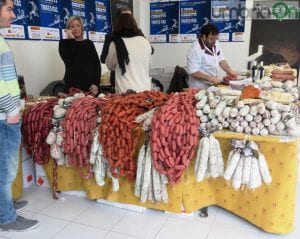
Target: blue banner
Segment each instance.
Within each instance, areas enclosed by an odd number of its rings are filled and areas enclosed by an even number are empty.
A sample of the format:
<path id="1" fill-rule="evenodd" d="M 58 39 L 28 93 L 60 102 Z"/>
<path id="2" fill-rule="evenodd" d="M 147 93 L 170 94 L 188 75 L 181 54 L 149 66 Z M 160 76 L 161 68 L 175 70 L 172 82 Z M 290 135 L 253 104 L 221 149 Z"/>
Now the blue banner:
<path id="1" fill-rule="evenodd" d="M 62 20 L 60 14 L 58 2 L 57 0 L 50 0 L 52 1 L 46 0 L 40 0 L 40 26 L 44 27 L 48 27 L 61 28 L 62 24 Z"/>
<path id="2" fill-rule="evenodd" d="M 87 16 L 89 28 L 88 37 L 91 40 L 97 42 L 104 42 L 105 36 L 111 29 L 110 21 L 109 6 L 109 0 L 97 0 L 95 1 L 90 1 L 88 5 L 87 6 Z"/>
<path id="3" fill-rule="evenodd" d="M 90 31 L 96 31 L 96 12 L 95 1 L 86 1 L 86 13 L 87 25 L 87 29 Z"/>
<path id="4" fill-rule="evenodd" d="M 28 0 L 25 9 L 25 13 L 28 17 L 28 24 L 27 29 L 28 39 L 39 40 L 43 38 L 42 33 L 41 24 L 40 5 L 38 0 Z"/>
<path id="5" fill-rule="evenodd" d="M 155 3 L 150 3 L 150 42 L 179 42 L 179 2 Z"/>
<path id="6" fill-rule="evenodd" d="M 82 18 L 84 25 L 84 37 L 87 38 L 87 30 L 88 32 L 88 38 L 94 41 L 104 41 L 105 34 L 111 31 L 110 8 L 110 0 L 14 0 L 14 10 L 16 17 L 13 21 L 10 28 L 0 29 L 4 37 L 13 39 L 46 40 L 59 40 L 66 37 L 64 30 L 68 19 L 71 15 L 79 16 Z"/>
<path id="7" fill-rule="evenodd" d="M 150 42 L 174 42 L 178 41 L 183 42 L 191 42 L 195 40 L 199 34 L 203 25 L 210 23 L 216 25 L 220 32 L 219 37 L 219 41 L 244 41 L 245 19 L 245 0 L 186 0 L 174 1 L 151 0 L 150 5 Z M 172 27 L 177 25 L 180 18 L 179 27 Z M 171 30 L 176 29 L 176 32 Z"/>
<path id="8" fill-rule="evenodd" d="M 184 1 L 180 1 L 180 36 L 181 42 L 192 42 L 197 39 L 200 33 L 201 28 L 205 25 L 209 23 L 210 23 L 210 19 L 211 11 L 210 13 L 211 5 L 211 1 L 204 0 L 200 1 L 194 0 L 189 0 Z"/>
<path id="9" fill-rule="evenodd" d="M 71 0 L 61 0 L 61 16 L 63 23 L 62 21 L 63 25 L 62 28 L 64 29 L 66 28 L 66 24 L 69 17 L 73 15 L 72 7 L 71 2 Z"/>
<path id="10" fill-rule="evenodd" d="M 111 28 L 110 13 L 110 9 L 109 0 L 97 0 L 96 3 L 96 31 L 98 32 L 107 33 L 111 31 L 112 27 Z"/>
<path id="11" fill-rule="evenodd" d="M 220 33 L 219 38 L 220 41 L 243 41 L 244 39 L 245 19 L 243 15 L 245 8 L 245 1 L 241 0 L 231 1 L 227 1 L 223 0 L 223 1 L 212 0 L 211 15 L 212 22 L 218 29 Z"/>
<path id="12" fill-rule="evenodd" d="M 24 10 L 25 10 L 25 14 L 28 16 L 29 20 L 28 25 L 33 26 L 40 26 L 40 16 L 39 1 L 37 0 L 31 0 L 27 1 L 24 2 L 27 2 L 27 5 Z"/>
<path id="13" fill-rule="evenodd" d="M 15 0 L 14 3 L 14 12 L 16 16 L 16 17 L 12 22 L 12 24 L 23 25 L 28 25 L 29 21 L 28 10 L 28 1 L 26 0 Z"/>
<path id="14" fill-rule="evenodd" d="M 1 29 L 2 34 L 7 38 L 17 39 L 58 40 L 65 37 L 65 32 L 59 29 L 65 29 L 68 18 L 72 15 L 80 16 L 83 20 L 84 26 L 84 37 L 87 37 L 86 33 L 88 32 L 88 38 L 94 41 L 103 41 L 106 33 L 110 32 L 112 28 L 111 19 L 111 6 L 112 2 L 115 10 L 125 6 L 132 8 L 132 0 L 14 0 L 14 10 L 16 17 L 13 21 L 11 27 L 6 29 Z M 219 37 L 219 41 L 244 41 L 245 21 L 245 0 L 175 0 L 171 1 L 165 0 L 150 0 L 150 42 L 190 42 L 196 39 L 200 32 L 202 26 L 210 22 L 217 26 L 220 32 Z"/>
<path id="15" fill-rule="evenodd" d="M 60 30 L 59 30 L 62 26 L 63 25 L 63 21 L 61 18 L 61 10 L 60 1 L 56 0 L 39 0 L 40 18 L 41 34 L 41 38 L 45 40 L 60 40 Z"/>

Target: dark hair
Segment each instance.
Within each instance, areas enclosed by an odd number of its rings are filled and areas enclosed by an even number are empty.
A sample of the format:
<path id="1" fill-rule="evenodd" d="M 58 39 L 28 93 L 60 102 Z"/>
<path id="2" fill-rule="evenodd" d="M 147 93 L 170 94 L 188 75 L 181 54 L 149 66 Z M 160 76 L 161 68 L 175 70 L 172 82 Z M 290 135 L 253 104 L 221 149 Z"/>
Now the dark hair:
<path id="1" fill-rule="evenodd" d="M 131 9 L 127 7 L 125 7 L 118 9 L 118 10 L 116 14 L 116 18 L 117 17 L 121 14 L 125 12 L 128 13 L 128 12 L 132 13 L 132 10 Z"/>
<path id="2" fill-rule="evenodd" d="M 208 25 L 204 25 L 201 29 L 200 37 L 201 36 L 205 35 L 207 38 L 210 34 L 214 35 L 218 35 L 219 33 L 218 29 L 213 25 L 211 24 L 206 24 Z"/>
<path id="3" fill-rule="evenodd" d="M 141 32 L 137 25 L 137 24 L 134 18 L 131 14 L 126 13 L 122 13 L 116 20 L 115 25 L 114 23 L 113 33 L 116 34 L 121 34 L 129 32 L 133 33 L 138 34 Z"/>

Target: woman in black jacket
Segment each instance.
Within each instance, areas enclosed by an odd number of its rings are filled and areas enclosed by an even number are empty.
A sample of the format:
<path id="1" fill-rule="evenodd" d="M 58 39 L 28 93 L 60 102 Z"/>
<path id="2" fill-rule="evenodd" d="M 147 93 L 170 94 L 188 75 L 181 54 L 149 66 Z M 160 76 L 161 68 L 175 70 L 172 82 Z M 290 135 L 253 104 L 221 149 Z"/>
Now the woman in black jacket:
<path id="1" fill-rule="evenodd" d="M 71 16 L 68 20 L 66 25 L 67 31 L 66 29 L 67 39 L 64 39 L 59 42 L 59 53 L 61 57 L 64 62 L 66 71 L 64 76 L 65 88 L 66 93 L 71 87 L 77 88 L 83 91 L 89 91 L 90 95 L 96 96 L 99 92 L 99 85 L 101 74 L 101 66 L 100 62 L 94 43 L 90 40 L 83 38 L 83 23 L 81 18 L 77 16 Z"/>

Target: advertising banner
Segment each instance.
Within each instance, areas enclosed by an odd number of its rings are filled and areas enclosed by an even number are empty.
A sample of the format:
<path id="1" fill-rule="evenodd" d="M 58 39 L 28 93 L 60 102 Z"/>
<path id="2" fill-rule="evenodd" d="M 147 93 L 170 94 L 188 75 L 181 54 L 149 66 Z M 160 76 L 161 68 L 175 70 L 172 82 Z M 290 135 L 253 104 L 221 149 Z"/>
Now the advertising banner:
<path id="1" fill-rule="evenodd" d="M 180 42 L 179 35 L 179 2 L 177 1 L 170 2 L 150 3 L 150 41 L 153 42 L 163 43 L 168 42 Z"/>

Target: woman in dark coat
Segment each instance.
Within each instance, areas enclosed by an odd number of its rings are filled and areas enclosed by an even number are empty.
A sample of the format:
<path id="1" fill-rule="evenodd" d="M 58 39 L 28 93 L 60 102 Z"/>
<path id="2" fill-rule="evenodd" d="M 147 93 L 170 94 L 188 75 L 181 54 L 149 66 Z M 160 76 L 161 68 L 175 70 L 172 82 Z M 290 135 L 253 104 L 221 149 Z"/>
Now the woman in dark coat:
<path id="1" fill-rule="evenodd" d="M 77 88 L 83 91 L 89 91 L 91 95 L 96 96 L 99 92 L 99 85 L 101 74 L 101 66 L 100 62 L 94 43 L 90 40 L 83 38 L 83 23 L 81 18 L 77 16 L 71 16 L 66 24 L 67 30 L 66 29 L 67 39 L 64 39 L 59 42 L 59 53 L 61 57 L 65 64 L 65 69 L 66 69 L 64 77 L 65 87 L 66 93 L 71 87 Z"/>

